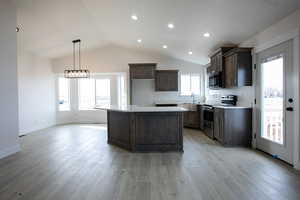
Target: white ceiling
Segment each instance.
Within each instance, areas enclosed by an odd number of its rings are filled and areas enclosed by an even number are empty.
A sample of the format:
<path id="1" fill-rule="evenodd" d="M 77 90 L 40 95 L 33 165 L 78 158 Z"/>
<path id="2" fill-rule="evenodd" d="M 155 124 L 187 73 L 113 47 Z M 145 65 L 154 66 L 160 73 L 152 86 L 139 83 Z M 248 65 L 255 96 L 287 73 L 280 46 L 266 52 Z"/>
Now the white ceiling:
<path id="1" fill-rule="evenodd" d="M 240 43 L 284 17 L 300 7 L 300 0 L 16 0 L 18 11 L 18 24 L 21 29 L 19 36 L 22 48 L 50 58 L 59 57 L 71 53 L 72 49 L 72 39 L 82 38 L 82 46 L 86 48 L 92 48 L 104 46 L 112 43 L 132 48 L 139 48 L 163 53 L 181 59 L 203 64 L 208 63 L 208 53 L 219 45 L 227 43 Z M 172 31 L 166 27 L 169 22 L 174 23 L 175 27 Z M 134 22 L 131 18 L 131 14 L 136 14 L 140 19 Z M 209 39 L 203 37 L 204 32 L 208 32 L 212 35 Z M 137 43 L 138 38 L 144 39 L 141 44 Z M 168 49 L 161 48 L 164 44 L 168 45 Z M 189 50 L 193 51 L 193 55 L 188 55 Z"/>

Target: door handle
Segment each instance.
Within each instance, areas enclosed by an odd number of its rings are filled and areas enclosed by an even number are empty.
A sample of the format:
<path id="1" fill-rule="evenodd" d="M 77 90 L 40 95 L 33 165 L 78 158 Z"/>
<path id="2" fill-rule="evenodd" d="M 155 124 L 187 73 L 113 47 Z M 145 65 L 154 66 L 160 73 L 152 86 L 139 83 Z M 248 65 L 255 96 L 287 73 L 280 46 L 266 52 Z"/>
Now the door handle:
<path id="1" fill-rule="evenodd" d="M 294 111 L 293 107 L 288 107 L 287 106 L 286 111 Z"/>

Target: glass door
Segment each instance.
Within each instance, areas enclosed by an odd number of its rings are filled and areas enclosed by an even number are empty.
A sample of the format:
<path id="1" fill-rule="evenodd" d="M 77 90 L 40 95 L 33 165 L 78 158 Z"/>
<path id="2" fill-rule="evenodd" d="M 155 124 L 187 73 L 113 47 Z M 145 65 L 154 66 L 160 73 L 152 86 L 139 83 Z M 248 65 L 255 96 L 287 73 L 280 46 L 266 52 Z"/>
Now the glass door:
<path id="1" fill-rule="evenodd" d="M 261 135 L 264 139 L 283 145 L 284 143 L 284 98 L 283 93 L 284 95 L 284 83 L 283 79 L 284 75 L 283 60 L 283 56 L 281 55 L 275 56 L 277 57 L 268 58 L 265 62 L 261 64 L 262 75 L 261 79 L 262 85 L 261 103 L 262 101 L 262 124 Z"/>
<path id="2" fill-rule="evenodd" d="M 293 101 L 293 82 L 292 59 L 292 41 L 287 42 L 264 51 L 257 54 L 257 68 L 256 91 L 258 128 L 257 139 L 257 148 L 287 162 L 292 164 L 293 160 L 293 131 L 294 124 Z"/>

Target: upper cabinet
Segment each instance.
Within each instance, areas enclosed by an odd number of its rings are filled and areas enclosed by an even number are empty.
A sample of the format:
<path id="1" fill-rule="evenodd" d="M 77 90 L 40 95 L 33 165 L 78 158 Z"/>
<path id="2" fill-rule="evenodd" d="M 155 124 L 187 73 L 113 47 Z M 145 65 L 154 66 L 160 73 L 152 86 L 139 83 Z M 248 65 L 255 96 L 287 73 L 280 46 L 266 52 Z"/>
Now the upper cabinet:
<path id="1" fill-rule="evenodd" d="M 225 61 L 225 88 L 229 88 L 245 86 L 251 86 L 252 84 L 252 59 L 251 48 L 236 48 L 231 50 L 224 55 Z"/>
<path id="2" fill-rule="evenodd" d="M 251 48 L 226 47 L 222 47 L 218 49 L 218 50 L 211 54 L 211 66 L 207 68 L 207 72 L 211 82 L 217 82 L 217 86 L 210 86 L 210 88 L 229 88 L 245 86 L 252 86 L 252 57 Z"/>
<path id="3" fill-rule="evenodd" d="M 211 73 L 215 73 L 222 72 L 224 68 L 224 62 L 223 55 L 230 50 L 234 48 L 235 47 L 221 47 L 212 54 L 211 55 L 211 65 L 209 70 L 207 70 Z"/>
<path id="4" fill-rule="evenodd" d="M 156 65 L 158 64 L 154 63 L 139 63 L 137 64 L 129 64 L 130 70 L 130 79 L 155 79 L 155 75 Z"/>
<path id="5" fill-rule="evenodd" d="M 178 70 L 156 70 L 155 79 L 155 91 L 178 91 Z"/>

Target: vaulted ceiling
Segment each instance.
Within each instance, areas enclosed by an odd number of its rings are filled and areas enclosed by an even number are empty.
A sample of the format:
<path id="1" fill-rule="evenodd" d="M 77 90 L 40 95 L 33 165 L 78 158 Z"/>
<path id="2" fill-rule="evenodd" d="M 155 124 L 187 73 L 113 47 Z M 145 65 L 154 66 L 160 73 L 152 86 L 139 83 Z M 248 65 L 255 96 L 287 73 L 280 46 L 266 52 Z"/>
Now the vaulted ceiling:
<path id="1" fill-rule="evenodd" d="M 208 55 L 211 50 L 219 45 L 227 43 L 239 43 L 271 25 L 300 7 L 300 0 L 16 0 L 18 11 L 18 26 L 22 29 L 19 33 L 20 47 L 43 56 L 54 58 L 69 54 L 72 50 L 71 41 L 80 37 L 83 41 L 83 48 L 94 48 L 103 46 L 111 43 L 132 48 L 155 51 L 181 59 L 203 64 L 208 63 Z M 173 23 L 176 28 L 172 29 L 167 28 L 168 23 Z M 137 21 L 130 19 L 133 14 L 139 17 Z M 206 32 L 212 35 L 208 38 L 202 36 Z M 139 38 L 143 39 L 141 43 L 136 42 Z M 167 50 L 161 47 L 167 45 Z M 193 54 L 189 55 L 190 50 Z"/>

